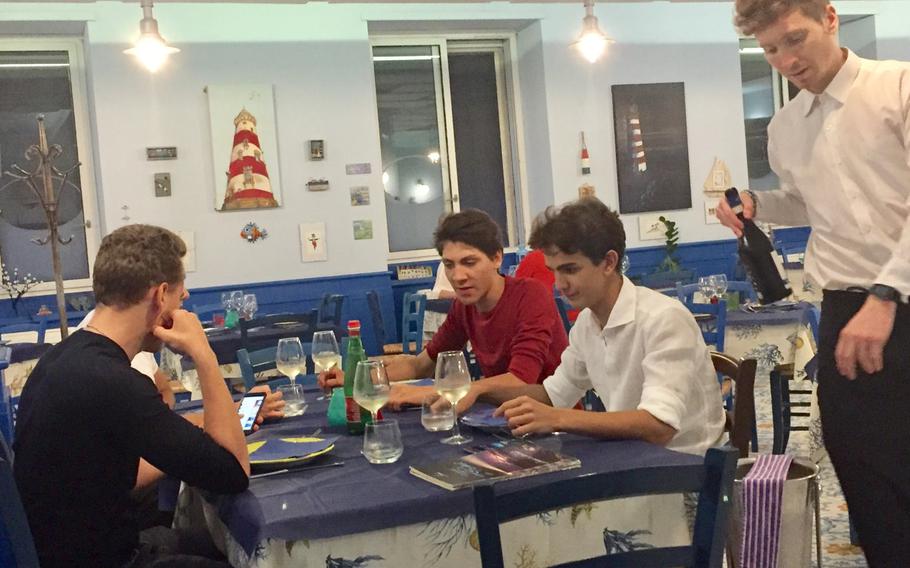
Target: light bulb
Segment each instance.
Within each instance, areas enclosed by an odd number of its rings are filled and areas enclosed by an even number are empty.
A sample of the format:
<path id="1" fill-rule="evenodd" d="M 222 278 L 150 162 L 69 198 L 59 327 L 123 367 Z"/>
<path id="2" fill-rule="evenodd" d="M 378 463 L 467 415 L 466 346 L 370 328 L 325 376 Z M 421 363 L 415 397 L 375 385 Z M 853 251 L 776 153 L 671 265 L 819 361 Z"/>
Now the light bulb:
<path id="1" fill-rule="evenodd" d="M 599 27 L 598 21 L 597 17 L 593 15 L 593 0 L 585 0 L 585 6 L 586 14 L 583 20 L 583 25 L 582 32 L 579 37 L 573 45 L 581 54 L 585 59 L 592 63 L 596 62 L 604 53 L 608 44 L 613 42 Z"/>
<path id="2" fill-rule="evenodd" d="M 441 157 L 439 153 L 440 152 L 433 151 L 427 154 L 427 156 L 431 163 L 435 164 L 439 163 Z"/>
<path id="3" fill-rule="evenodd" d="M 177 48 L 168 46 L 160 36 L 156 34 L 143 34 L 132 48 L 125 50 L 124 53 L 135 56 L 150 72 L 155 72 L 162 67 L 169 55 L 181 51 Z"/>

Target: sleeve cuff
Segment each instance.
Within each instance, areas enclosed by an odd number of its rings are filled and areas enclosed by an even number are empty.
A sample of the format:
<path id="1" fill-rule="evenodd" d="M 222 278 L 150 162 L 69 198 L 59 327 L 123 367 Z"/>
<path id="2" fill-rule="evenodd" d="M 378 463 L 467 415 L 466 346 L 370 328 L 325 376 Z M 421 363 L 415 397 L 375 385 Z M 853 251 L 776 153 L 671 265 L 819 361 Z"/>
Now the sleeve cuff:
<path id="1" fill-rule="evenodd" d="M 678 431 L 681 431 L 681 421 L 685 408 L 684 402 L 677 397 L 672 391 L 662 388 L 652 388 L 646 390 L 642 395 L 642 400 L 638 406 L 638 410 L 644 410 L 648 412 L 653 416 Z"/>

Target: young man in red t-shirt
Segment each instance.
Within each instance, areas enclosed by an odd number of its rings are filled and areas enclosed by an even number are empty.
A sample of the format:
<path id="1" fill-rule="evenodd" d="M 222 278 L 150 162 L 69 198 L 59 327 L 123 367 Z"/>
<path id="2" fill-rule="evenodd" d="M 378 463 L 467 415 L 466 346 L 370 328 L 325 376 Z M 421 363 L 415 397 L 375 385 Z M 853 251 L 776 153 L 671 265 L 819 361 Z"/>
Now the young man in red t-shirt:
<path id="1" fill-rule="evenodd" d="M 554 372 L 568 341 L 550 290 L 535 280 L 506 277 L 499 273 L 503 255 L 499 227 L 486 213 L 474 209 L 446 216 L 435 231 L 435 243 L 456 296 L 446 320 L 420 355 L 398 357 L 386 363 L 389 380 L 397 381 L 434 376 L 436 355 L 444 351 L 463 349 L 469 340 L 485 379 L 474 384 L 460 406 L 469 406 L 490 388 L 539 383 Z M 393 408 L 406 404 L 420 404 L 423 398 L 435 391 L 431 386 L 395 385 L 389 404 Z M 344 375 L 339 369 L 319 376 L 322 386 L 341 386 Z"/>

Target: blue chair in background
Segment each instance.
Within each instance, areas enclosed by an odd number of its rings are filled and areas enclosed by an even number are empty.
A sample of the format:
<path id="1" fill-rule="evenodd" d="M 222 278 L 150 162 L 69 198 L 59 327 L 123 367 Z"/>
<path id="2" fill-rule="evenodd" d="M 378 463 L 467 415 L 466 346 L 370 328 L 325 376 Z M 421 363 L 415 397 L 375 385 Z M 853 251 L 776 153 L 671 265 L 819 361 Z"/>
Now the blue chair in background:
<path id="1" fill-rule="evenodd" d="M 48 315 L 37 316 L 37 321 L 25 322 L 14 321 L 7 324 L 0 324 L 0 339 L 5 334 L 9 333 L 30 332 L 37 332 L 37 338 L 36 343 L 40 345 L 45 343 L 46 332 L 48 325 Z"/>
<path id="2" fill-rule="evenodd" d="M 373 324 L 373 332 L 376 344 L 372 350 L 374 355 L 393 355 L 402 354 L 403 350 L 401 343 L 387 343 L 388 338 L 387 331 L 378 292 L 371 290 L 366 293 L 368 306 L 370 310 Z"/>
<path id="3" fill-rule="evenodd" d="M 33 538 L 15 481 L 12 468 L 13 459 L 11 450 L 0 435 L 0 496 L 0 560 L 0 566 L 12 568 L 37 568 L 39 564 Z"/>
<path id="4" fill-rule="evenodd" d="M 9 365 L 11 353 L 10 347 L 0 346 L 0 437 L 10 444 L 12 443 L 14 433 L 15 413 L 13 405 L 13 400 L 10 395 L 10 391 L 6 385 L 4 376 L 5 370 Z"/>
<path id="5" fill-rule="evenodd" d="M 511 520 L 576 504 L 637 495 L 698 492 L 699 497 L 691 545 L 641 549 L 619 552 L 558 566 L 642 567 L 658 567 L 686 566 L 711 568 L 721 566 L 732 501 L 732 490 L 738 452 L 732 448 L 709 448 L 703 463 L 686 466 L 656 466 L 648 468 L 590 474 L 559 480 L 529 488 L 513 489 L 511 484 L 490 484 L 475 486 L 473 494 L 482 565 L 486 568 L 504 568 L 499 525 Z"/>
<path id="6" fill-rule="evenodd" d="M 685 284 L 681 282 L 676 282 L 676 289 L 675 294 L 678 299 L 685 304 L 693 302 L 694 293 L 700 290 L 699 284 L 695 283 Z"/>
<path id="7" fill-rule="evenodd" d="M 411 293 L 406 293 L 403 298 L 402 305 L 402 353 L 408 355 L 421 353 L 423 346 L 423 337 L 424 317 L 426 306 L 427 297 L 423 294 Z"/>
<path id="8" fill-rule="evenodd" d="M 247 392 L 256 385 L 256 374 L 277 369 L 276 356 L 277 347 L 270 347 L 254 351 L 243 349 L 237 350 L 237 358 L 245 388 Z M 311 343 L 303 343 L 304 351 L 307 359 L 305 375 L 298 375 L 296 382 L 305 386 L 316 384 L 316 377 L 311 359 Z M 284 376 L 277 376 L 268 380 L 268 385 L 273 390 L 279 386 L 290 383 L 290 379 Z"/>
<path id="9" fill-rule="evenodd" d="M 320 328 L 333 328 L 342 326 L 342 312 L 345 296 L 341 294 L 335 294 L 327 293 L 323 295 L 319 308 L 317 323 Z"/>
<path id="10" fill-rule="evenodd" d="M 757 302 L 758 298 L 753 286 L 749 281 L 743 281 L 731 280 L 727 282 L 727 293 L 734 292 L 739 293 L 741 303 L 747 300 L 751 302 Z"/>
<path id="11" fill-rule="evenodd" d="M 568 307 L 565 300 L 561 296 L 557 295 L 555 297 L 555 301 L 558 312 L 564 326 L 566 333 L 568 334 L 572 326 L 572 323 L 569 318 L 568 313 Z"/>
<path id="12" fill-rule="evenodd" d="M 725 300 L 720 300 L 716 303 L 702 303 L 686 302 L 685 306 L 695 317 L 702 331 L 702 335 L 706 344 L 713 345 L 716 351 L 723 352 L 726 320 L 727 304 Z M 698 316 L 702 315 L 703 319 Z"/>
<path id="13" fill-rule="evenodd" d="M 292 313 L 272 314 L 254 318 L 250 320 L 239 319 L 240 339 L 241 347 L 250 351 L 263 348 L 273 343 L 277 343 L 277 339 L 273 334 L 267 339 L 257 339 L 254 329 L 262 327 L 273 327 L 277 325 L 284 326 L 288 332 L 279 337 L 301 337 L 302 341 L 309 341 L 312 337 L 313 332 L 317 330 L 318 310 L 314 308 L 308 312 L 302 313 Z"/>

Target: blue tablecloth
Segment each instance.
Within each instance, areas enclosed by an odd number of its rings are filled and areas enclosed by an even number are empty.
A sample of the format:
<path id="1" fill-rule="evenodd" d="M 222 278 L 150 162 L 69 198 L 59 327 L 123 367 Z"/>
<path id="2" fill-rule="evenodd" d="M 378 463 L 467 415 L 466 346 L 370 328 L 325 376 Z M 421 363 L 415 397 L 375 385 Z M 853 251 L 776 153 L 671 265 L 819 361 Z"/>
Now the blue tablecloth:
<path id="1" fill-rule="evenodd" d="M 399 420 L 405 447 L 404 455 L 397 463 L 389 465 L 371 465 L 361 455 L 361 437 L 345 435 L 344 430 L 326 427 L 326 403 L 311 400 L 306 415 L 267 426 L 247 439 L 253 441 L 270 436 L 295 436 L 311 434 L 316 428 L 322 428 L 324 434 L 342 434 L 328 460 L 344 459 L 346 466 L 293 473 L 251 480 L 249 491 L 235 496 L 207 496 L 235 540 L 250 554 L 263 539 L 299 540 L 327 538 L 457 516 L 473 512 L 472 494 L 470 490 L 450 492 L 414 477 L 409 472 L 410 464 L 462 455 L 464 449 L 440 444 L 442 433 L 427 433 L 420 424 L 419 412 L 388 413 L 385 417 Z M 636 441 L 602 441 L 570 435 L 546 438 L 542 443 L 557 445 L 561 452 L 581 459 L 582 468 L 507 482 L 513 488 L 547 483 L 558 478 L 578 476 L 597 471 L 619 471 L 659 465 L 689 465 L 702 462 L 700 457 L 674 452 L 658 446 Z M 474 445 L 491 443 L 496 438 L 474 430 Z"/>

